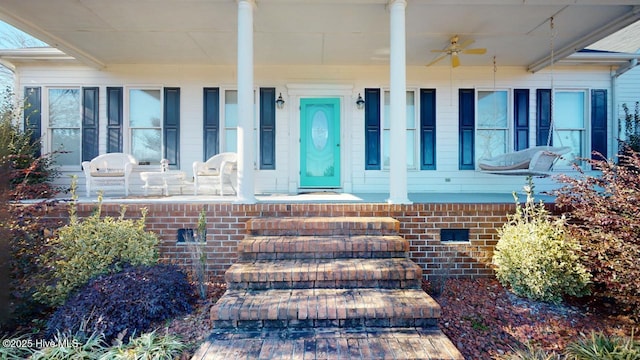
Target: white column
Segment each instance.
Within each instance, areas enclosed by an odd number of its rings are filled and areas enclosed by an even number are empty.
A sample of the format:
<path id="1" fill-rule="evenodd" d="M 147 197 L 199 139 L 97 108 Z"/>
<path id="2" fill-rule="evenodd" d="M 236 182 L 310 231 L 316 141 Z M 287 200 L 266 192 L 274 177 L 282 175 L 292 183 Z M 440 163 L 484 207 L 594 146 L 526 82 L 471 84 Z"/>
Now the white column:
<path id="1" fill-rule="evenodd" d="M 256 5 L 254 0 L 238 0 L 238 24 L 237 67 L 238 115 L 237 138 L 238 168 L 237 202 L 249 204 L 256 202 L 254 191 L 254 136 L 253 131 L 254 109 L 254 95 L 253 33 L 253 12 Z"/>
<path id="2" fill-rule="evenodd" d="M 407 187 L 406 127 L 406 41 L 405 18 L 406 0 L 391 0 L 388 5 L 390 13 L 390 147 L 390 163 L 389 178 L 390 196 L 387 203 L 396 204 L 406 204 L 411 203 L 408 198 Z"/>

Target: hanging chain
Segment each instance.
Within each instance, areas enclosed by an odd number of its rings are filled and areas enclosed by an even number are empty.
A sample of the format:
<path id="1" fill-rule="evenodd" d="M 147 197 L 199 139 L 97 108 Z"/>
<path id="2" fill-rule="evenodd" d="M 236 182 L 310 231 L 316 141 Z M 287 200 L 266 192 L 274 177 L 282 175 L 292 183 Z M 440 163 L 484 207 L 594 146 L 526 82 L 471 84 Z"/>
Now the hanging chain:
<path id="1" fill-rule="evenodd" d="M 494 54 L 493 59 L 493 83 L 494 93 L 496 90 L 496 76 L 497 70 L 496 57 Z"/>
<path id="2" fill-rule="evenodd" d="M 494 54 L 493 59 L 493 95 L 492 93 L 493 101 L 494 105 L 493 103 L 494 109 L 493 108 L 494 115 L 493 113 L 494 120 L 498 118 L 498 108 L 497 99 L 496 78 L 497 68 L 496 61 L 496 57 Z"/>

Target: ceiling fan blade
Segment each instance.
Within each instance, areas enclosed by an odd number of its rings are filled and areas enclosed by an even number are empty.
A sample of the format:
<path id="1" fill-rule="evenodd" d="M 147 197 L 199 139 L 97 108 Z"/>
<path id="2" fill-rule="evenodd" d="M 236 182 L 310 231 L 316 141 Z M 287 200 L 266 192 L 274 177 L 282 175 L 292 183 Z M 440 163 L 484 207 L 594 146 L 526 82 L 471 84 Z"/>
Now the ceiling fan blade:
<path id="1" fill-rule="evenodd" d="M 460 60 L 458 55 L 456 54 L 452 54 L 451 57 L 451 63 L 453 68 L 458 67 L 460 64 Z"/>
<path id="2" fill-rule="evenodd" d="M 443 59 L 448 55 L 446 54 L 441 56 L 440 56 L 426 65 L 426 66 L 430 66 L 438 62 Z"/>
<path id="3" fill-rule="evenodd" d="M 449 51 L 447 50 L 431 50 L 431 52 L 436 53 L 445 53 Z"/>
<path id="4" fill-rule="evenodd" d="M 484 54 L 487 52 L 486 48 L 476 48 L 472 49 L 469 49 L 463 50 L 463 53 L 466 54 L 480 54 L 478 55 Z"/>
<path id="5" fill-rule="evenodd" d="M 472 44 L 476 41 L 472 39 L 467 39 L 462 43 L 457 46 L 461 49 L 463 49 Z"/>

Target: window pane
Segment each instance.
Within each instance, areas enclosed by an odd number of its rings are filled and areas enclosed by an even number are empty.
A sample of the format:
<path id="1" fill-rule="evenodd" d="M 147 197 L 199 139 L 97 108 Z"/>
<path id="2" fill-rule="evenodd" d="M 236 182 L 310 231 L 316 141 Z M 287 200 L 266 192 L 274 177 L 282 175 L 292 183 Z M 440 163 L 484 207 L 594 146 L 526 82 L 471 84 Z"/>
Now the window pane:
<path id="1" fill-rule="evenodd" d="M 225 132 L 225 142 L 224 151 L 227 152 L 237 152 L 237 130 L 235 129 L 226 129 Z"/>
<path id="2" fill-rule="evenodd" d="M 508 125 L 508 106 L 507 102 L 508 98 L 506 91 L 478 91 L 478 119 L 477 124 L 478 128 L 506 128 Z"/>
<path id="3" fill-rule="evenodd" d="M 415 131 L 413 130 L 409 130 L 411 131 L 407 131 L 406 145 L 407 149 L 407 168 L 410 169 L 414 169 L 416 168 L 414 147 L 415 135 Z"/>
<path id="4" fill-rule="evenodd" d="M 159 163 L 162 157 L 161 152 L 161 130 L 157 129 L 132 129 L 132 154 L 139 162 L 146 161 L 154 164 Z"/>
<path id="5" fill-rule="evenodd" d="M 136 89 L 130 91 L 129 118 L 131 127 L 156 128 L 161 128 L 161 101 L 160 90 L 144 90 Z"/>
<path id="6" fill-rule="evenodd" d="M 383 129 L 389 129 L 390 127 L 390 92 L 385 90 L 384 95 L 384 114 L 383 125 Z"/>
<path id="7" fill-rule="evenodd" d="M 556 92 L 554 100 L 554 115 L 553 119 L 556 128 L 564 128 L 581 129 L 585 127 L 585 96 L 584 92 Z"/>
<path id="8" fill-rule="evenodd" d="M 51 129 L 51 140 L 52 144 L 51 149 L 53 151 L 60 151 L 62 152 L 56 155 L 55 160 L 58 165 L 79 165 L 81 162 L 81 136 L 80 129 Z"/>
<path id="9" fill-rule="evenodd" d="M 493 157 L 507 152 L 507 130 L 478 130 L 476 133 L 477 139 L 476 156 L 480 159 Z"/>
<path id="10" fill-rule="evenodd" d="M 236 90 L 226 90 L 225 93 L 225 127 L 228 128 L 237 127 L 238 119 L 238 98 Z"/>
<path id="11" fill-rule="evenodd" d="M 406 128 L 409 129 L 415 129 L 415 99 L 414 92 L 412 91 L 407 91 L 406 98 L 407 96 L 406 103 Z"/>
<path id="12" fill-rule="evenodd" d="M 390 130 L 383 130 L 383 147 L 382 152 L 383 168 L 387 168 L 388 169 L 390 165 L 390 149 L 389 145 L 390 139 Z"/>
<path id="13" fill-rule="evenodd" d="M 584 131 L 580 130 L 555 130 L 553 133 L 553 142 L 554 146 L 568 146 L 572 149 L 570 153 L 563 155 L 563 159 L 559 159 L 557 163 L 558 167 L 569 166 L 573 163 L 576 157 L 585 157 L 583 153 Z"/>
<path id="14" fill-rule="evenodd" d="M 406 148 L 407 146 L 407 165 L 409 169 L 415 169 L 415 151 L 414 147 L 415 143 L 415 130 L 416 126 L 415 117 L 415 93 L 412 91 L 406 91 L 406 125 L 407 131 L 406 135 L 407 139 Z M 382 152 L 383 162 L 383 168 L 389 169 L 390 163 L 390 92 L 385 90 L 384 97 L 383 140 Z"/>
<path id="15" fill-rule="evenodd" d="M 59 128 L 78 128 L 81 126 L 80 97 L 80 93 L 79 89 L 49 89 L 49 126 Z"/>

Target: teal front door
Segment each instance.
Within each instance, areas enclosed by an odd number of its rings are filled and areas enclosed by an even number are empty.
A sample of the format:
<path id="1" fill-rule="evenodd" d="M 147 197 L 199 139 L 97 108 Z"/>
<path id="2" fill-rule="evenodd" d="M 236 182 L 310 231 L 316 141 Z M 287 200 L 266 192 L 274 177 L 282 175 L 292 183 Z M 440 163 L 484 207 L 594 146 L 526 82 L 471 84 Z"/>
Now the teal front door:
<path id="1" fill-rule="evenodd" d="M 300 129 L 301 133 L 300 146 L 300 187 L 335 188 L 340 186 L 340 98 L 310 98 L 301 100 L 300 106 L 301 114 L 301 124 Z"/>

